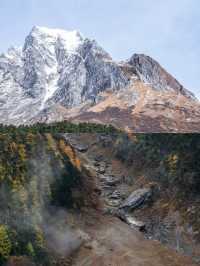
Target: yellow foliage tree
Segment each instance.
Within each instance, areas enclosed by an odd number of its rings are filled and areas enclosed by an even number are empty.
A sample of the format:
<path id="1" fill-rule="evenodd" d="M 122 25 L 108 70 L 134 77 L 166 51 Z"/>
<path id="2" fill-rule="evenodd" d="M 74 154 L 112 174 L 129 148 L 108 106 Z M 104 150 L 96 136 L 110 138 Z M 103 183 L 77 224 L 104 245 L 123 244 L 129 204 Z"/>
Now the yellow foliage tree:
<path id="1" fill-rule="evenodd" d="M 11 242 L 9 238 L 8 231 L 7 227 L 4 225 L 0 225 L 0 256 L 2 261 L 8 259 L 9 256 L 11 252 L 11 248 L 12 248 Z"/>

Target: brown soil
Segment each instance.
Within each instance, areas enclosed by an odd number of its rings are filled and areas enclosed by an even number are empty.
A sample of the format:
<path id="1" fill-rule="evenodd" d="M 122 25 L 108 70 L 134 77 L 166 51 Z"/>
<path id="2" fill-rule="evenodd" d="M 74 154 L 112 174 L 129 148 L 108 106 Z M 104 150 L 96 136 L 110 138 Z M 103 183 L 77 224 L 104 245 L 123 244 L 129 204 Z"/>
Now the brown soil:
<path id="1" fill-rule="evenodd" d="M 82 246 L 80 250 L 75 254 L 72 265 L 77 266 L 148 266 L 196 266 L 191 261 L 191 259 L 178 254 L 174 251 L 167 248 L 162 245 L 157 241 L 146 240 L 141 233 L 132 229 L 127 225 L 118 219 L 113 217 L 99 216 L 93 225 L 85 229 L 91 238 L 91 241 Z"/>

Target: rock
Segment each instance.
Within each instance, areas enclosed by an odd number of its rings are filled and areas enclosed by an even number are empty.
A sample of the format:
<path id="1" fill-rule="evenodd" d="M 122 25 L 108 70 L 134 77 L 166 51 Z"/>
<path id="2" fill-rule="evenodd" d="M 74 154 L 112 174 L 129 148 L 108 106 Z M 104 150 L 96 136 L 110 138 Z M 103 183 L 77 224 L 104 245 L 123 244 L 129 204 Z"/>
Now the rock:
<path id="1" fill-rule="evenodd" d="M 65 133 L 61 135 L 65 138 L 65 139 L 71 146 L 75 147 L 75 146 L 77 143 L 76 139 L 74 137 L 71 133 Z"/>
<path id="2" fill-rule="evenodd" d="M 109 198 L 114 199 L 121 199 L 121 195 L 120 191 L 117 190 L 113 192 L 109 197 Z"/>
<path id="3" fill-rule="evenodd" d="M 103 147 L 108 147 L 112 144 L 112 140 L 111 136 L 107 135 L 103 135 L 105 136 L 100 136 L 99 139 L 100 142 L 101 140 Z"/>
<path id="4" fill-rule="evenodd" d="M 95 161 L 94 164 L 95 167 L 99 167 L 100 163 L 97 161 Z"/>
<path id="5" fill-rule="evenodd" d="M 85 144 L 79 143 L 78 142 L 71 133 L 64 133 L 66 134 L 62 134 L 62 135 L 69 144 L 75 149 L 80 152 L 87 152 L 89 148 L 89 146 Z"/>
<path id="6" fill-rule="evenodd" d="M 99 167 L 98 173 L 99 171 L 100 174 L 104 174 L 105 172 L 105 168 L 103 167 Z"/>
<path id="7" fill-rule="evenodd" d="M 116 190 L 112 192 L 107 195 L 107 198 L 106 203 L 110 206 L 115 207 L 119 207 L 122 201 L 122 199 L 119 191 Z"/>
<path id="8" fill-rule="evenodd" d="M 106 201 L 107 205 L 108 205 L 112 207 L 118 207 L 120 205 L 121 201 L 120 199 L 107 199 Z"/>
<path id="9" fill-rule="evenodd" d="M 105 185 L 112 186 L 114 186 L 120 183 L 121 181 L 122 180 L 118 178 L 113 176 L 106 176 L 102 175 L 101 174 L 100 179 Z"/>
<path id="10" fill-rule="evenodd" d="M 74 146 L 74 148 L 78 151 L 83 153 L 88 151 L 89 148 L 88 145 L 82 144 L 77 144 L 77 142 Z"/>
<path id="11" fill-rule="evenodd" d="M 94 159 L 97 163 L 98 162 L 102 161 L 104 157 L 102 156 L 104 155 L 96 155 Z"/>
<path id="12" fill-rule="evenodd" d="M 98 171 L 100 174 L 104 174 L 106 170 L 106 164 L 103 162 L 102 161 L 99 165 L 99 167 Z"/>
<path id="13" fill-rule="evenodd" d="M 111 164 L 107 162 L 106 170 L 107 174 L 112 175 L 112 165 L 109 165 Z"/>
<path id="14" fill-rule="evenodd" d="M 141 221 L 136 220 L 134 217 L 128 215 L 127 214 L 126 219 L 127 225 L 128 223 L 131 227 L 138 228 L 140 230 L 144 230 L 145 228 L 145 223 Z"/>
<path id="15" fill-rule="evenodd" d="M 143 54 L 134 54 L 129 61 L 129 64 L 135 68 L 135 71 L 142 81 L 152 85 L 155 89 L 162 91 L 163 90 L 173 90 L 178 92 L 192 99 L 195 99 L 194 95 L 186 89 L 174 78 L 164 69 L 163 69 L 159 63 L 152 58 Z"/>
<path id="16" fill-rule="evenodd" d="M 117 216 L 133 228 L 136 228 L 140 230 L 144 230 L 145 228 L 145 223 L 141 221 L 139 221 L 131 215 L 126 213 L 122 211 L 119 211 L 117 214 Z"/>
<path id="17" fill-rule="evenodd" d="M 102 188 L 104 191 L 104 193 L 105 195 L 110 194 L 112 193 L 113 187 L 109 185 L 105 184 L 102 184 Z M 111 192 L 107 192 L 107 193 L 105 192 L 109 190 L 111 190 Z"/>
<path id="18" fill-rule="evenodd" d="M 152 189 L 150 188 L 142 188 L 144 189 L 139 189 L 131 193 L 129 197 L 121 204 L 120 209 L 129 209 L 131 210 L 139 207 L 151 198 L 152 194 Z"/>

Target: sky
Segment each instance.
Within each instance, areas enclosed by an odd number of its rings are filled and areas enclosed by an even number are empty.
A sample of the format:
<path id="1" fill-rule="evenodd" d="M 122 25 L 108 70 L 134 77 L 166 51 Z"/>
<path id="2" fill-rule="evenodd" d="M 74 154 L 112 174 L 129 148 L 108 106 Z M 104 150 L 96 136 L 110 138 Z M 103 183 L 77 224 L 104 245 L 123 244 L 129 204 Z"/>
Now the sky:
<path id="1" fill-rule="evenodd" d="M 94 39 L 116 60 L 125 60 L 131 57 L 135 53 L 144 53 L 154 58 L 187 88 L 196 94 L 200 98 L 200 0 L 91 0 L 0 0 L 0 52 L 4 52 L 11 46 L 23 46 L 24 40 L 34 25 L 52 28 L 59 28 L 69 30 L 78 30 L 86 37 Z"/>

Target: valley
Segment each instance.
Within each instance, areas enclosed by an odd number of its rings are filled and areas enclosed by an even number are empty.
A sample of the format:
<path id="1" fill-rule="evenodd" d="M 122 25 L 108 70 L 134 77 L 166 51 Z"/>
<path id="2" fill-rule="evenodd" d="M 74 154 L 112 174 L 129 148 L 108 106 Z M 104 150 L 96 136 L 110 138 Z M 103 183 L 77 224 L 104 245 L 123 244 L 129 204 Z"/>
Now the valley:
<path id="1" fill-rule="evenodd" d="M 195 95 L 185 88 L 154 59 L 144 54 L 134 54 L 128 59 L 117 62 L 94 40 L 85 37 L 77 31 L 70 31 L 34 26 L 26 38 L 21 48 L 11 48 L 0 56 L 0 266 L 117 266 L 147 266 L 185 266 L 200 265 L 200 183 L 199 179 L 200 171 L 199 163 L 200 159 L 200 104 Z"/>
<path id="2" fill-rule="evenodd" d="M 136 1 L 132 0 L 110 1 L 59 0 L 55 1 L 42 0 L 2 0 L 0 4 L 0 22 L 2 26 L 0 48 L 0 266 L 200 266 L 200 136 L 199 25 L 200 9 L 198 0 L 172 1 Z"/>

